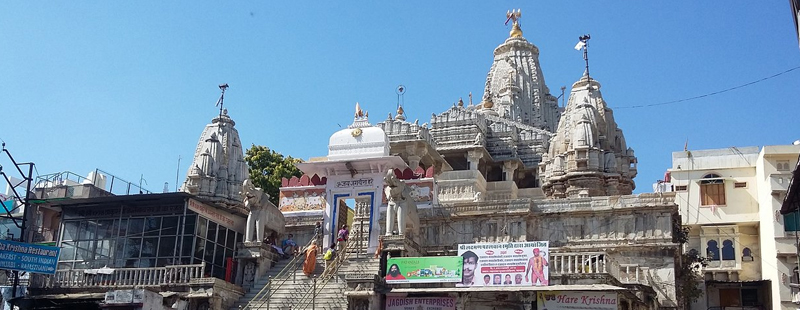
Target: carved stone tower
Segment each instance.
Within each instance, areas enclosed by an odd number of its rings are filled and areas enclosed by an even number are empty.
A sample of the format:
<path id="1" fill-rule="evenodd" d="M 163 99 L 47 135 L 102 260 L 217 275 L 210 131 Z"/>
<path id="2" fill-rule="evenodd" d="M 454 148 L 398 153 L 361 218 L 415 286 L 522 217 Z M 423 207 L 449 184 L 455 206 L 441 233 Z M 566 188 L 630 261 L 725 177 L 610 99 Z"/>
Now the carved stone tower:
<path id="1" fill-rule="evenodd" d="M 228 115 L 226 110 L 222 110 L 221 114 L 205 127 L 201 135 L 197 146 L 192 164 L 189 169 L 186 179 L 182 187 L 182 191 L 187 192 L 217 203 L 246 215 L 247 211 L 244 207 L 239 193 L 243 182 L 248 176 L 247 166 L 243 158 L 243 152 L 238 132 L 235 128 L 235 123 Z"/>
<path id="2" fill-rule="evenodd" d="M 635 186 L 633 179 L 637 173 L 636 167 L 637 161 L 632 148 L 627 147 L 623 133 L 614 120 L 612 111 L 607 105 L 600 92 L 600 84 L 585 74 L 580 80 L 573 84 L 571 94 L 555 135 L 550 142 L 549 152 L 544 155 L 540 167 L 540 173 L 542 180 L 542 188 L 548 197 L 553 198 L 624 195 L 631 194 Z"/>

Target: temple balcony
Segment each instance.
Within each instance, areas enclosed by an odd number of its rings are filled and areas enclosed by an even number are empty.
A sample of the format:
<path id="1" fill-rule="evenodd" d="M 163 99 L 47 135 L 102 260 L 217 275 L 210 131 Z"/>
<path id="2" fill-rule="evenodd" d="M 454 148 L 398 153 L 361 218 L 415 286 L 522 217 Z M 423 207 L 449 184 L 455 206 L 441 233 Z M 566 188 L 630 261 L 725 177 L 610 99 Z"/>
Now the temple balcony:
<path id="1" fill-rule="evenodd" d="M 518 199 L 518 189 L 516 183 L 513 181 L 497 181 L 493 182 L 486 182 L 487 200 L 499 200 Z"/>
<path id="2" fill-rule="evenodd" d="M 440 202 L 465 202 L 481 200 L 480 196 L 486 192 L 487 182 L 479 170 L 458 170 L 456 171 L 449 171 L 441 173 L 437 180 L 438 188 L 438 197 Z"/>
<path id="3" fill-rule="evenodd" d="M 552 252 L 550 255 L 550 284 L 597 284 L 598 280 L 604 282 L 619 282 L 614 284 L 632 284 L 649 285 L 647 274 L 649 268 L 639 266 L 636 264 L 624 264 L 620 263 L 604 252 L 576 252 L 562 253 Z"/>

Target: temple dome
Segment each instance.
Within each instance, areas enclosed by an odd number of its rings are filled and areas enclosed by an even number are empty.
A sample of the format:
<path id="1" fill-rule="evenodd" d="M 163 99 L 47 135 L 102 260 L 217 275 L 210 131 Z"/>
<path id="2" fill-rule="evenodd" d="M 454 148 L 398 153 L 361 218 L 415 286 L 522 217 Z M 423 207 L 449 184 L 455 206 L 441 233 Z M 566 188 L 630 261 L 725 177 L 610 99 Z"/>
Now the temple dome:
<path id="1" fill-rule="evenodd" d="M 371 125 L 368 120 L 368 114 L 363 112 L 357 102 L 354 122 L 348 128 L 337 131 L 329 139 L 328 153 L 327 160 L 342 160 L 381 157 L 389 155 L 390 145 L 389 139 L 383 129 Z"/>

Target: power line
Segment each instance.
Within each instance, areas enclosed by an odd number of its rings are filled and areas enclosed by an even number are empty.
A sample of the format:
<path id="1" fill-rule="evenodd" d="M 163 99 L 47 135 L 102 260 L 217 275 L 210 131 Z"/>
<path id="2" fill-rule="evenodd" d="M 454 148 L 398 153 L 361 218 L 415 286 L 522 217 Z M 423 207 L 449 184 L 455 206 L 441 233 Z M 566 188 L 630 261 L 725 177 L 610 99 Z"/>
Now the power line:
<path id="1" fill-rule="evenodd" d="M 648 107 L 658 106 L 678 103 L 697 99 L 711 96 L 723 93 L 745 87 L 777 77 L 795 70 L 800 69 L 800 65 L 796 67 L 792 68 L 776 74 L 743 84 L 726 89 L 692 97 L 676 100 L 652 104 L 641 105 L 625 106 L 613 107 L 613 109 L 628 109 Z"/>

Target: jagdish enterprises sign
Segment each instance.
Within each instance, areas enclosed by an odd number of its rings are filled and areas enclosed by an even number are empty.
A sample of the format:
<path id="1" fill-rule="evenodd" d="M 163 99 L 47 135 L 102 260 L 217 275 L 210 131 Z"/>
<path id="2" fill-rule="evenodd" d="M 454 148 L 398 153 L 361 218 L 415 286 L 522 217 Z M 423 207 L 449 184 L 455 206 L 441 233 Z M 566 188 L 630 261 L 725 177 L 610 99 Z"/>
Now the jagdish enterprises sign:
<path id="1" fill-rule="evenodd" d="M 455 297 L 408 297 L 386 296 L 386 310 L 455 310 Z"/>

